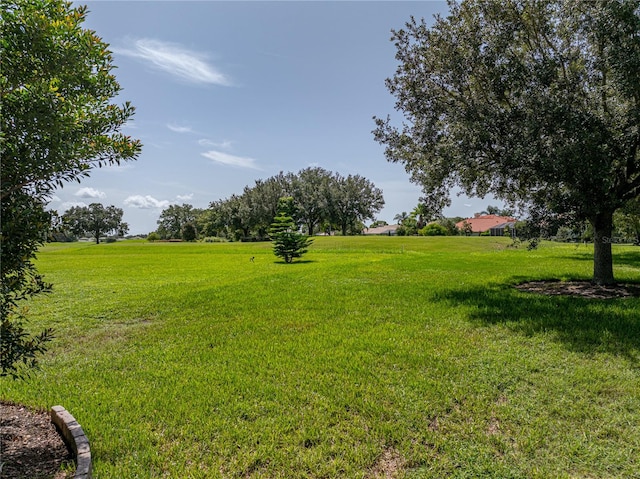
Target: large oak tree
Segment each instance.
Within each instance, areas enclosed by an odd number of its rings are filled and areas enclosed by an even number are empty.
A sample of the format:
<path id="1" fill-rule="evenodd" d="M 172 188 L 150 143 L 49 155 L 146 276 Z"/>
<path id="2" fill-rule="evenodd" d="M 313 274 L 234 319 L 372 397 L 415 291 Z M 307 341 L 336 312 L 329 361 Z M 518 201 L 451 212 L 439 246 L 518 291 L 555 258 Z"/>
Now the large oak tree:
<path id="1" fill-rule="evenodd" d="M 349 231 L 353 231 L 357 224 L 368 219 L 373 219 L 376 213 L 380 211 L 385 204 L 382 191 L 370 181 L 359 175 L 350 175 L 346 177 L 336 174 L 331 180 L 329 186 L 330 193 L 329 202 L 329 220 L 339 226 L 343 235 L 347 235 Z"/>
<path id="2" fill-rule="evenodd" d="M 28 368 L 35 365 L 36 354 L 44 350 L 44 343 L 52 337 L 48 330 L 37 336 L 29 336 L 21 325 L 23 321 L 18 302 L 46 290 L 47 286 L 33 264 L 37 248 L 46 240 L 50 219 L 45 207 L 55 189 L 68 181 L 79 180 L 88 175 L 92 168 L 137 158 L 141 148 L 141 143 L 122 134 L 121 130 L 134 111 L 128 103 L 119 106 L 110 102 L 119 93 L 120 87 L 112 73 L 112 57 L 107 46 L 93 31 L 81 28 L 87 9 L 59 0 L 1 0 L 0 46 L 2 61 L 0 72 L 0 88 L 2 111 L 0 116 L 1 200 L 1 220 L 0 302 L 1 324 L 0 338 L 1 354 L 0 375 L 21 376 L 20 363 Z"/>
<path id="3" fill-rule="evenodd" d="M 199 216 L 203 210 L 195 208 L 190 204 L 184 204 L 180 205 L 174 204 L 163 209 L 157 222 L 158 226 L 157 232 L 162 239 L 177 239 L 182 238 L 183 228 L 188 224 L 192 225 L 196 223 Z"/>
<path id="4" fill-rule="evenodd" d="M 413 181 L 423 186 L 426 204 L 436 211 L 449 204 L 449 191 L 456 186 L 468 195 L 483 196 L 489 192 L 514 204 L 576 220 L 589 220 L 595 231 L 593 282 L 601 284 L 614 283 L 611 241 L 614 212 L 629 200 L 640 196 L 640 0 L 563 0 L 472 0 L 450 4 L 450 16 L 436 18 L 433 27 L 413 18 L 404 29 L 393 32 L 399 66 L 394 76 L 386 81 L 389 90 L 397 99 L 396 108 L 406 117 L 401 128 L 393 125 L 391 119 L 376 119 L 375 139 L 386 146 L 387 159 L 404 164 Z"/>
<path id="5" fill-rule="evenodd" d="M 95 239 L 97 245 L 100 243 L 100 238 L 110 233 L 114 233 L 119 236 L 124 236 L 128 230 L 128 224 L 122 221 L 123 214 L 123 210 L 112 205 L 105 207 L 99 203 L 93 203 L 88 206 L 75 206 L 66 211 L 62 217 L 63 227 L 68 229 L 73 233 L 77 235 L 89 235 Z"/>
<path id="6" fill-rule="evenodd" d="M 305 224 L 308 235 L 313 235 L 316 228 L 322 221 L 328 218 L 330 213 L 329 206 L 331 193 L 330 188 L 333 176 L 330 172 L 319 167 L 309 167 L 300 171 L 293 179 L 292 191 L 296 204 L 297 214 L 299 221 Z"/>

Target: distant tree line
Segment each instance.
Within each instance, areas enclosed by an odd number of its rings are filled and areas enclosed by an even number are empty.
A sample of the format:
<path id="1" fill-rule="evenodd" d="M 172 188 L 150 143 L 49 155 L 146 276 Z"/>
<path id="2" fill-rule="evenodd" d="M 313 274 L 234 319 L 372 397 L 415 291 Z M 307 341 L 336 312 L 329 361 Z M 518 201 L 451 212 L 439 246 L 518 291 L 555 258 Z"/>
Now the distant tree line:
<path id="1" fill-rule="evenodd" d="M 287 197 L 293 198 L 293 206 L 290 214 L 297 228 L 310 235 L 320 232 L 338 232 L 343 235 L 358 234 L 363 230 L 365 220 L 374 218 L 384 205 L 383 192 L 367 179 L 359 175 L 344 176 L 316 167 L 309 167 L 296 173 L 281 173 L 267 179 L 256 180 L 254 186 L 246 186 L 241 194 L 234 194 L 227 198 L 211 202 L 207 209 L 198 209 L 188 204 L 170 206 L 163 210 L 158 221 L 158 228 L 151 237 L 157 239 L 186 239 L 185 232 L 192 238 L 218 237 L 233 240 L 265 240 L 269 238 L 269 230 L 278 212 L 279 199 Z"/>

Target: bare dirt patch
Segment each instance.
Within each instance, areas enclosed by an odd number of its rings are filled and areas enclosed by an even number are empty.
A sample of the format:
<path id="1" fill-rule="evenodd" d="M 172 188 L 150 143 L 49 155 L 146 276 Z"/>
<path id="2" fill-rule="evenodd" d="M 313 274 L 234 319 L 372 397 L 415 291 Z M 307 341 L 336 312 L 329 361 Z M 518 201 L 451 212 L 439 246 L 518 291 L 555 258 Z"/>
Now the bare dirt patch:
<path id="1" fill-rule="evenodd" d="M 532 281 L 516 285 L 516 288 L 523 291 L 541 294 L 552 295 L 574 296 L 595 299 L 607 299 L 633 297 L 640 297 L 640 284 L 633 284 L 597 285 L 587 281 Z"/>
<path id="2" fill-rule="evenodd" d="M 368 479 L 391 479 L 397 477 L 400 472 L 402 471 L 405 464 L 405 460 L 396 449 L 391 448 L 387 448 L 378 460 L 378 461 L 367 476 Z"/>
<path id="3" fill-rule="evenodd" d="M 19 405 L 0 403 L 0 478 L 25 479 L 64 479 L 73 477 L 74 472 L 73 457 L 53 425 L 47 412 L 34 411 Z"/>

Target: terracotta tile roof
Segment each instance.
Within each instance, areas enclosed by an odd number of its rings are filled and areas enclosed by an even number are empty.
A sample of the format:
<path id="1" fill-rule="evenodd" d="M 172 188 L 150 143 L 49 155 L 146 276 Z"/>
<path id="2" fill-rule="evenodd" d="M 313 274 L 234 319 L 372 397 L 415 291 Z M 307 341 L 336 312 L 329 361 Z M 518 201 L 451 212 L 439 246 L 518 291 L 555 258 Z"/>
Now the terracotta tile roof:
<path id="1" fill-rule="evenodd" d="M 384 225 L 386 226 L 381 226 L 373 228 L 365 228 L 362 232 L 366 235 L 386 235 L 390 234 L 393 235 L 399 227 L 401 225 Z"/>
<path id="2" fill-rule="evenodd" d="M 467 219 L 456 223 L 456 227 L 462 230 L 465 222 L 470 223 L 473 233 L 481 233 L 489 230 L 494 227 L 507 223 L 516 222 L 515 218 L 493 215 L 483 215 Z"/>

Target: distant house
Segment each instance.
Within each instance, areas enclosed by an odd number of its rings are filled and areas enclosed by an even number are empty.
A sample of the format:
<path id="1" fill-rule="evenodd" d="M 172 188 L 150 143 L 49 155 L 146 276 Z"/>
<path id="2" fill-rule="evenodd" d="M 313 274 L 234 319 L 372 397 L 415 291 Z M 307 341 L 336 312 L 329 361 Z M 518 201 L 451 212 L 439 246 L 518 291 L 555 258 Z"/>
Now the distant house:
<path id="1" fill-rule="evenodd" d="M 513 221 L 509 221 L 496 226 L 490 228 L 490 236 L 505 236 L 505 232 L 508 231 L 507 235 L 512 235 L 515 230 L 515 226 L 516 222 L 514 219 Z"/>
<path id="2" fill-rule="evenodd" d="M 472 218 L 469 218 L 456 223 L 456 227 L 464 233 L 466 224 L 468 229 L 470 227 L 471 234 L 474 235 L 486 234 L 488 231 L 491 236 L 503 236 L 506 228 L 513 231 L 515 227 L 516 219 L 509 217 L 494 215 L 477 215 Z"/>
<path id="3" fill-rule="evenodd" d="M 363 234 L 368 235 L 381 235 L 392 236 L 396 235 L 396 231 L 401 225 L 385 225 L 373 228 L 366 228 L 363 230 Z"/>

